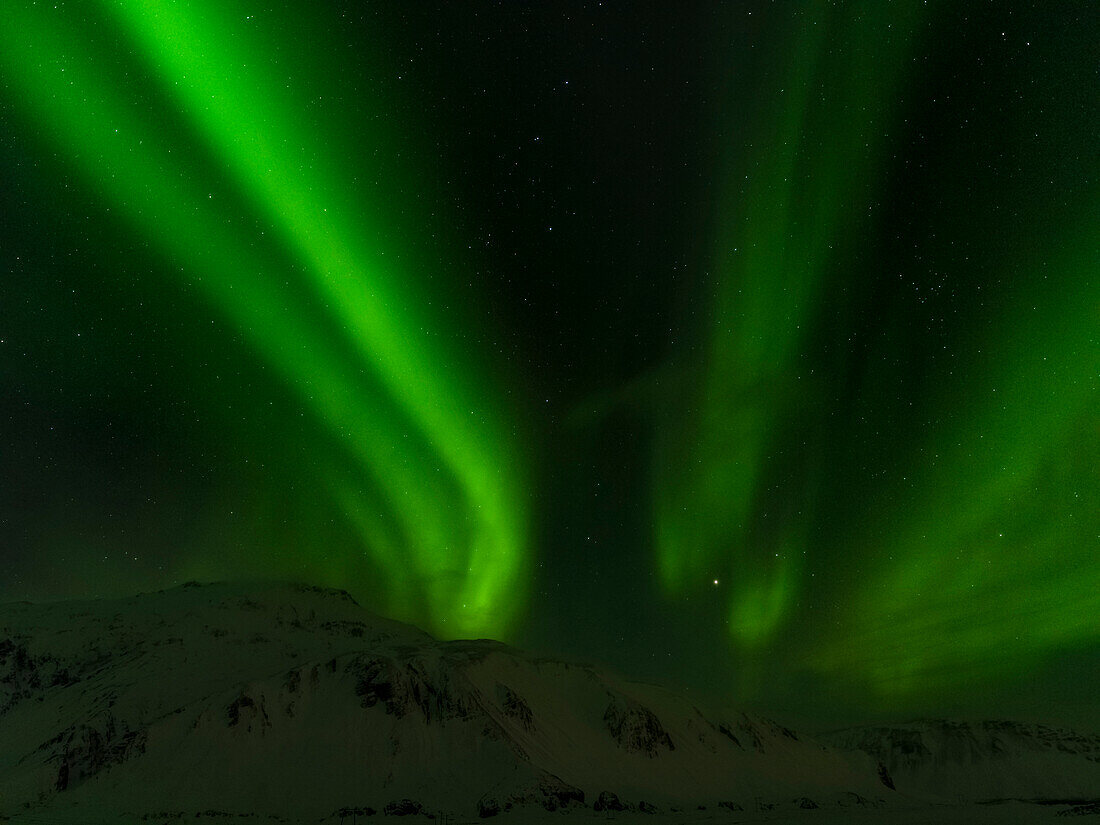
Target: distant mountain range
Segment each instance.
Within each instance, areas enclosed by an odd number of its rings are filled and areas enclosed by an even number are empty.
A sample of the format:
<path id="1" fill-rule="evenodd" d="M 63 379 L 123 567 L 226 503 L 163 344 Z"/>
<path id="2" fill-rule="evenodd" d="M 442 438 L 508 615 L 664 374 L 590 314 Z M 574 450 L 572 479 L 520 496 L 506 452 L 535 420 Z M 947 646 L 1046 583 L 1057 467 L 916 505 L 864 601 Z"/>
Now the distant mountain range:
<path id="1" fill-rule="evenodd" d="M 923 720 L 900 725 L 860 727 L 819 735 L 818 739 L 842 750 L 863 752 L 884 766 L 899 791 L 929 799 L 954 802 L 1006 800 L 1004 799 L 1087 801 L 1100 799 L 1100 737 L 1046 726 L 1005 721 L 966 722 L 941 720 Z"/>
<path id="2" fill-rule="evenodd" d="M 0 818 L 47 810 L 58 821 L 79 821 L 78 812 L 157 819 L 203 816 L 287 818 L 298 821 L 349 821 L 373 814 L 486 818 L 517 811 L 630 810 L 640 813 L 868 808 L 937 800 L 955 801 L 1002 798 L 1100 800 L 1100 738 L 1005 722 L 968 724 L 941 722 L 853 729 L 812 740 L 764 718 L 737 712 L 706 712 L 676 692 L 626 681 L 596 668 L 530 656 L 492 640 L 439 642 L 416 628 L 375 616 L 341 591 L 286 584 L 192 585 L 126 599 L 0 606 Z"/>

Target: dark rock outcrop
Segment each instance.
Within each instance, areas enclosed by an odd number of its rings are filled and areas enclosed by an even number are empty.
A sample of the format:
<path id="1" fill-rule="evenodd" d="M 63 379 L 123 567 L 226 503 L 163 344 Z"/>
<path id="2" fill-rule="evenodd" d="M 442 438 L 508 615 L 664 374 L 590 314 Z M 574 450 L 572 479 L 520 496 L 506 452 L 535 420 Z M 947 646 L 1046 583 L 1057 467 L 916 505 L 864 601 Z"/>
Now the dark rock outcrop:
<path id="1" fill-rule="evenodd" d="M 371 807 L 368 806 L 364 807 L 347 807 L 336 810 L 331 814 L 330 818 L 338 820 L 341 822 L 348 818 L 368 817 L 376 815 L 376 810 Z"/>
<path id="2" fill-rule="evenodd" d="M 594 811 L 621 811 L 626 810 L 626 806 L 622 803 L 617 795 L 611 791 L 603 790 L 599 795 L 593 806 Z"/>
<path id="3" fill-rule="evenodd" d="M 1095 802 L 1075 806 L 1058 812 L 1056 816 L 1063 817 L 1089 815 L 1100 815 L 1100 802 Z"/>
<path id="4" fill-rule="evenodd" d="M 241 726 L 245 732 L 251 733 L 252 731 L 271 727 L 271 721 L 262 698 L 258 701 L 245 693 L 243 693 L 227 707 L 228 727 L 235 727 Z"/>
<path id="5" fill-rule="evenodd" d="M 423 806 L 418 802 L 412 799 L 404 798 L 404 799 L 393 801 L 385 805 L 383 812 L 386 816 L 404 816 L 420 814 L 425 812 Z"/>
<path id="6" fill-rule="evenodd" d="M 90 723 L 72 726 L 41 747 L 46 750 L 53 750 L 56 755 L 53 760 L 58 766 L 55 788 L 59 791 L 67 790 L 107 768 L 144 753 L 146 745 L 146 735 L 144 731 L 132 730 L 118 723 L 109 712 Z"/>
<path id="7" fill-rule="evenodd" d="M 470 691 L 452 683 L 453 670 L 449 668 L 432 668 L 414 652 L 407 658 L 380 657 L 365 655 L 356 657 L 345 669 L 356 679 L 355 692 L 361 699 L 361 705 L 366 709 L 382 702 L 387 713 L 402 718 L 412 713 L 419 713 L 427 724 L 438 723 L 455 719 L 469 719 L 484 714 L 471 699 Z"/>
<path id="8" fill-rule="evenodd" d="M 518 808 L 526 806 L 537 806 L 549 812 L 557 811 L 584 804 L 585 797 L 583 791 L 566 783 L 553 774 L 542 774 L 534 785 L 519 791 L 502 796 L 490 793 L 483 796 L 477 805 L 479 816 L 486 818 Z"/>
<path id="9" fill-rule="evenodd" d="M 629 752 L 645 754 L 650 757 L 655 757 L 662 751 L 673 751 L 675 747 L 670 737 L 655 714 L 647 708 L 625 697 L 612 695 L 611 700 L 604 713 L 603 720 L 607 730 L 618 745 Z"/>
<path id="10" fill-rule="evenodd" d="M 877 768 L 877 773 L 880 780 L 884 786 L 892 790 L 896 790 L 893 780 L 886 766 L 879 761 Z"/>
<path id="11" fill-rule="evenodd" d="M 527 732 L 532 732 L 534 728 L 532 711 L 525 700 L 506 685 L 497 684 L 497 696 L 506 717 L 516 722 Z"/>

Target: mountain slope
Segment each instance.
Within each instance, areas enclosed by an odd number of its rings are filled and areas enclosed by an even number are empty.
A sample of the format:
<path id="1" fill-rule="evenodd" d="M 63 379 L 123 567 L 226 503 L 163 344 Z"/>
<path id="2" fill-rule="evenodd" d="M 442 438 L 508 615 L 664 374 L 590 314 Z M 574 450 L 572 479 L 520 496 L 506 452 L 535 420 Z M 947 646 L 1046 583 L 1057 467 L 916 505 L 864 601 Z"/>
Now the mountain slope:
<path id="1" fill-rule="evenodd" d="M 1100 738 L 1040 725 L 1003 721 L 968 722 L 939 720 L 924 720 L 901 725 L 850 728 L 818 737 L 841 749 L 862 752 L 885 765 L 898 790 L 910 794 L 953 802 L 1013 799 L 1036 800 L 1100 800 Z"/>
<path id="2" fill-rule="evenodd" d="M 488 816 L 518 806 L 665 807 L 727 803 L 727 807 L 874 804 L 893 794 L 878 778 L 873 761 L 856 761 L 766 720 L 739 713 L 706 714 L 675 693 L 620 680 L 593 668 L 533 657 L 491 641 L 438 642 L 415 628 L 372 615 L 343 592 L 291 585 L 193 585 L 123 600 L 0 606 L 0 812 L 28 803 L 59 809 L 74 805 L 135 813 L 218 811 L 321 818 L 349 808 Z"/>

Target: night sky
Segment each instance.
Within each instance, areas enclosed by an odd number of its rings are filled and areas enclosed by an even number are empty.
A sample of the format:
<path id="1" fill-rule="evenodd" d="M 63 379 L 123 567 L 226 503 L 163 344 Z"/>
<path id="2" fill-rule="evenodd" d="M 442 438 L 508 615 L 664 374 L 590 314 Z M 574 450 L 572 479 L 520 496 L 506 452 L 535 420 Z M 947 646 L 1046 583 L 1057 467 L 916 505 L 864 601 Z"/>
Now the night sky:
<path id="1" fill-rule="evenodd" d="M 1100 725 L 1100 6 L 1093 2 L 473 3 L 206 0 L 8 0 L 0 49 L 0 600 L 126 595 L 195 580 L 282 578 L 347 588 L 366 606 L 446 637 L 491 636 L 549 654 L 606 662 L 623 672 L 818 726 L 868 719 L 957 714 Z"/>

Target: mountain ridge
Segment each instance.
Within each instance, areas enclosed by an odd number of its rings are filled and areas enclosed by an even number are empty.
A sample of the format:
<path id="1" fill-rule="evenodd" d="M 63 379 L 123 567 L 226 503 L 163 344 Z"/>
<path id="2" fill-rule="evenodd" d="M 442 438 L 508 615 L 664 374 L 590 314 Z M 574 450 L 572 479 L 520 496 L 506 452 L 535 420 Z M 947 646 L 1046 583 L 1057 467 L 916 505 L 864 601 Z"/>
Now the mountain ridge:
<path id="1" fill-rule="evenodd" d="M 530 803 L 546 807 L 597 802 L 657 806 L 767 797 L 780 802 L 805 796 L 869 799 L 881 787 L 874 774 L 770 721 L 735 712 L 714 719 L 671 691 L 622 679 L 592 666 L 533 656 L 493 640 L 437 641 L 421 630 L 371 614 L 345 592 L 297 584 L 221 584 L 185 586 L 124 599 L 0 606 L 0 741 L 10 744 L 0 756 L 0 798 L 53 806 L 79 800 L 105 806 L 121 799 L 132 809 L 157 810 L 160 799 L 185 809 L 251 810 L 266 804 L 299 815 L 317 816 L 352 805 L 378 809 L 408 798 L 422 807 L 477 815 Z"/>
<path id="2" fill-rule="evenodd" d="M 485 818 L 514 811 L 791 811 L 819 808 L 852 809 L 987 797 L 952 793 L 939 772 L 944 767 L 915 747 L 909 762 L 899 757 L 909 739 L 867 726 L 812 739 L 765 717 L 730 709 L 714 712 L 667 688 L 625 679 L 593 665 L 531 655 L 492 639 L 438 641 L 420 629 L 370 613 L 345 591 L 288 583 L 189 584 L 123 599 L 0 605 L 0 816 L 32 808 L 62 814 L 91 809 L 139 814 L 221 812 L 228 816 L 266 815 L 318 821 L 351 811 Z M 1091 789 L 1093 740 L 1076 734 L 1088 748 L 1047 761 L 993 764 L 983 750 L 968 766 L 948 766 L 977 789 L 1032 769 L 1074 766 L 1070 782 L 1054 783 L 1041 771 L 1036 782 L 1058 792 Z M 1015 751 L 1031 753 L 1015 728 Z M 937 741 L 930 737 L 923 749 L 935 755 Z"/>

